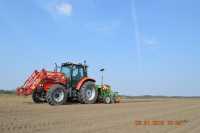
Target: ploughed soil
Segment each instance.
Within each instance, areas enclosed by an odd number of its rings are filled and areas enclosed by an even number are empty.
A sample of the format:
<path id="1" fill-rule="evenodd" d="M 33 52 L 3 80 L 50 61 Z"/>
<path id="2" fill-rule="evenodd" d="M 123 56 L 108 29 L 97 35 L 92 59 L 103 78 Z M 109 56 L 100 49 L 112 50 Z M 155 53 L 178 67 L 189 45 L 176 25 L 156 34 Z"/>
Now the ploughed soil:
<path id="1" fill-rule="evenodd" d="M 126 100 L 122 100 L 122 103 L 116 104 L 71 104 L 59 106 L 51 106 L 47 104 L 34 104 L 31 99 L 31 97 L 21 97 L 13 95 L 0 95 L 0 133 L 169 133 L 200 133 L 200 99 L 189 98 L 175 99 L 170 98 L 152 99 L 142 99 Z"/>

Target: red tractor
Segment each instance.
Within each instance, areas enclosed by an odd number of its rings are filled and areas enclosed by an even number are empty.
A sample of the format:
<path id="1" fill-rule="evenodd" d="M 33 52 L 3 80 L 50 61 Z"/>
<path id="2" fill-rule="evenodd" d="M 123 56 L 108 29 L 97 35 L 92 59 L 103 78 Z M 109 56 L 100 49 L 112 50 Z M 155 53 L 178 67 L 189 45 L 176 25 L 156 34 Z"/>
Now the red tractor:
<path id="1" fill-rule="evenodd" d="M 95 80 L 91 78 L 88 77 L 87 72 L 87 68 L 88 68 L 86 64 L 76 64 L 68 62 L 67 63 L 63 63 L 59 68 L 60 68 L 60 72 L 57 71 L 58 68 L 57 65 L 55 71 L 48 71 L 44 70 L 44 69 L 39 72 L 38 71 L 34 71 L 32 75 L 28 78 L 22 87 L 18 88 L 17 89 L 16 93 L 19 95 L 23 95 L 27 96 L 32 94 L 32 98 L 35 103 L 39 103 L 46 102 L 50 104 L 51 105 L 60 105 L 64 104 L 68 101 L 77 101 L 81 103 L 90 104 L 95 103 L 97 99 L 98 93 L 98 92 L 95 85 Z"/>

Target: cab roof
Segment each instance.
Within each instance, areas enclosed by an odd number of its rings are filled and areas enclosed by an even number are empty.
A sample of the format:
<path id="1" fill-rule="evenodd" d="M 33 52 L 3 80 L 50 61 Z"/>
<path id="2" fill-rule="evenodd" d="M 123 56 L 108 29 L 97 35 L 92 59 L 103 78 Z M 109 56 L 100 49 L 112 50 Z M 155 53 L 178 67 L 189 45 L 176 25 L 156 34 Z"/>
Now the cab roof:
<path id="1" fill-rule="evenodd" d="M 89 67 L 85 64 L 78 63 L 78 64 L 70 62 L 65 62 L 67 63 L 62 63 L 62 66 L 74 66 L 85 67 Z"/>

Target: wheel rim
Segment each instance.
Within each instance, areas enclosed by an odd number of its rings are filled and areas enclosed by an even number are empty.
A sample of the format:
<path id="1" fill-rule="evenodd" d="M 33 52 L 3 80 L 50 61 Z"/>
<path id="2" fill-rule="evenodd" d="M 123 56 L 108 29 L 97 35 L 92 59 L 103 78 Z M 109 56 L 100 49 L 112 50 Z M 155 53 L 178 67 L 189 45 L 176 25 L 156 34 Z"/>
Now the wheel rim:
<path id="1" fill-rule="evenodd" d="M 111 100 L 110 97 L 106 97 L 105 101 L 106 99 L 106 103 L 110 103 Z"/>
<path id="2" fill-rule="evenodd" d="M 89 101 L 94 99 L 95 95 L 95 89 L 93 88 L 89 88 L 91 89 L 87 89 L 86 92 L 86 96 Z"/>
<path id="3" fill-rule="evenodd" d="M 57 102 L 61 102 L 63 100 L 64 96 L 64 92 L 61 90 L 56 90 L 54 94 L 53 95 L 53 99 Z"/>

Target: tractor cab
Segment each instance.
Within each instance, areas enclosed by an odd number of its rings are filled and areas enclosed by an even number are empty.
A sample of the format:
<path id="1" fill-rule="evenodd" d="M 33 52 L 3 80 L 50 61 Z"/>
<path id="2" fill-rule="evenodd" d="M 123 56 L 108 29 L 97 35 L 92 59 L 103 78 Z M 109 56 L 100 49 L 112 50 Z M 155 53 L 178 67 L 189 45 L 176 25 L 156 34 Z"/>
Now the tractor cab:
<path id="1" fill-rule="evenodd" d="M 75 86 L 83 77 L 87 77 L 87 65 L 70 63 L 71 62 L 66 62 L 68 63 L 64 63 L 61 65 L 60 72 L 64 74 L 66 78 L 70 79 L 69 80 L 68 84 L 70 88 L 71 87 L 75 87 Z"/>

